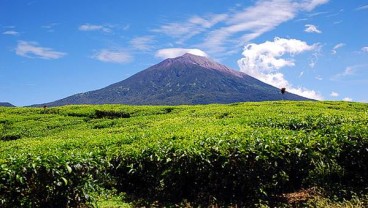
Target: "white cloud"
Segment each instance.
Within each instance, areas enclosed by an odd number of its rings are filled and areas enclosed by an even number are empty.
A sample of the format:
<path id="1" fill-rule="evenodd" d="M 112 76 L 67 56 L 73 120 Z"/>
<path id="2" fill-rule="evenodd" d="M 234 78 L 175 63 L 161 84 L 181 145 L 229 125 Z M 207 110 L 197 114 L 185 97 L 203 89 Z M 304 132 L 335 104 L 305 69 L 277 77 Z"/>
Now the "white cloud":
<path id="1" fill-rule="evenodd" d="M 346 44 L 342 43 L 338 43 L 338 44 L 334 46 L 332 50 L 332 54 L 336 54 L 337 53 L 337 49 L 344 47 Z"/>
<path id="2" fill-rule="evenodd" d="M 322 76 L 319 75 L 314 78 L 320 81 L 324 80 L 323 79 Z"/>
<path id="3" fill-rule="evenodd" d="M 292 56 L 306 51 L 310 51 L 315 49 L 315 45 L 309 45 L 305 42 L 294 39 L 275 38 L 273 42 L 267 41 L 260 44 L 249 44 L 244 48 L 243 53 L 244 58 L 237 61 L 241 71 L 266 83 L 279 88 L 286 87 L 289 92 L 310 98 L 319 100 L 324 99 L 317 92 L 300 87 L 296 88 L 284 78 L 284 75 L 278 70 L 281 68 L 287 66 L 294 66 L 296 62 L 292 59 L 285 59 L 281 57 L 287 54 L 292 55 Z"/>
<path id="4" fill-rule="evenodd" d="M 179 44 L 198 34 L 202 34 L 205 38 L 195 45 L 197 47 L 206 49 L 207 52 L 224 54 L 224 51 L 230 51 L 240 47 L 263 34 L 274 29 L 279 25 L 292 19 L 300 12 L 313 10 L 317 6 L 327 3 L 329 0 L 257 0 L 253 6 L 241 9 L 237 8 L 229 10 L 227 13 L 218 14 L 214 14 L 209 17 L 205 17 L 195 16 L 190 18 L 183 22 L 168 23 L 153 31 L 163 33 L 177 39 Z"/>
<path id="5" fill-rule="evenodd" d="M 20 33 L 18 32 L 13 30 L 9 30 L 4 32 L 1 34 L 6 35 L 11 35 L 16 36 Z"/>
<path id="6" fill-rule="evenodd" d="M 360 49 L 364 52 L 367 52 L 368 54 L 368 47 L 363 47 Z"/>
<path id="7" fill-rule="evenodd" d="M 47 32 L 54 32 L 55 31 L 54 28 L 60 23 L 52 23 L 45 25 L 41 26 L 42 28 L 47 30 Z"/>
<path id="8" fill-rule="evenodd" d="M 357 67 L 354 66 L 348 66 L 348 68 L 347 66 L 343 72 L 336 75 L 335 74 L 335 78 L 343 77 L 353 75 L 355 71 L 354 69 Z"/>
<path id="9" fill-rule="evenodd" d="M 302 96 L 308 98 L 318 100 L 322 100 L 324 99 L 322 95 L 317 92 L 316 91 L 305 88 L 299 87 L 295 87 L 290 84 L 288 85 L 290 86 L 286 88 L 288 92 Z"/>
<path id="10" fill-rule="evenodd" d="M 320 30 L 319 31 L 315 25 L 307 24 L 305 25 L 306 29 L 303 31 L 310 33 L 322 33 Z"/>
<path id="11" fill-rule="evenodd" d="M 339 93 L 333 91 L 333 92 L 330 93 L 330 96 L 333 97 L 338 97 L 339 95 Z"/>
<path id="12" fill-rule="evenodd" d="M 315 13 L 310 13 L 306 15 L 309 17 L 314 17 L 326 14 L 330 13 L 328 12 L 313 12 Z M 308 20 L 308 18 L 305 18 L 305 20 Z"/>
<path id="13" fill-rule="evenodd" d="M 297 8 L 294 7 L 292 2 L 283 0 L 274 0 L 272 1 L 258 1 L 254 6 L 243 9 L 242 11 L 238 11 L 233 14 L 224 22 L 225 26 L 214 30 L 208 33 L 207 36 L 201 46 L 212 52 L 222 52 L 226 50 L 227 45 L 235 45 L 240 46 L 247 42 L 256 38 L 266 32 L 273 30 L 274 28 L 282 23 L 294 18 L 297 12 Z"/>
<path id="14" fill-rule="evenodd" d="M 153 48 L 151 44 L 152 44 L 153 40 L 154 41 L 152 36 L 141 36 L 143 37 L 138 37 L 131 40 L 130 43 L 134 48 L 143 51 L 148 51 L 152 49 Z"/>
<path id="15" fill-rule="evenodd" d="M 246 57 L 242 59 L 242 63 L 246 64 L 246 68 L 252 69 L 258 71 L 264 71 L 271 72 L 286 66 L 295 66 L 294 60 L 290 59 L 288 60 L 280 58 L 286 54 L 294 55 L 307 51 L 313 50 L 315 46 L 313 45 L 309 45 L 305 42 L 295 39 L 287 39 L 275 37 L 273 42 L 269 41 L 259 44 L 253 43 L 246 45 L 242 54 Z"/>
<path id="16" fill-rule="evenodd" d="M 332 80 L 338 80 L 342 78 L 358 74 L 359 71 L 366 70 L 368 68 L 368 64 L 361 64 L 363 65 L 359 65 L 347 66 L 344 70 L 344 71 L 335 75 L 330 79 Z"/>
<path id="17" fill-rule="evenodd" d="M 122 30 L 126 31 L 127 30 L 130 28 L 130 24 L 125 24 L 127 25 L 122 26 Z"/>
<path id="18" fill-rule="evenodd" d="M 354 74 L 354 70 L 353 67 L 349 67 L 351 66 L 347 67 L 346 68 L 342 74 L 342 76 L 346 76 Z"/>
<path id="19" fill-rule="evenodd" d="M 192 53 L 190 54 L 201 56 L 208 57 L 208 55 L 203 51 L 199 49 L 195 49 L 177 48 L 168 48 L 166 49 L 162 49 L 157 51 L 155 55 L 156 57 L 165 59 L 168 58 L 174 58 L 185 54 L 186 53 Z"/>
<path id="20" fill-rule="evenodd" d="M 314 51 L 311 58 L 310 57 L 310 62 L 309 64 L 310 68 L 314 68 L 314 67 L 317 63 L 319 59 L 320 55 L 321 57 L 321 52 L 320 52 L 322 48 L 322 46 L 318 43 L 313 45 L 314 47 Z"/>
<path id="21" fill-rule="evenodd" d="M 348 101 L 349 102 L 353 101 L 353 99 L 348 97 L 343 98 L 343 101 Z"/>
<path id="22" fill-rule="evenodd" d="M 320 5 L 325 4 L 329 2 L 329 0 L 304 0 L 299 3 L 300 5 L 303 9 L 303 10 L 310 11 L 314 9 L 316 7 Z"/>
<path id="23" fill-rule="evenodd" d="M 92 56 L 92 58 L 93 58 L 100 61 L 105 62 L 113 63 L 117 63 L 121 64 L 130 62 L 132 60 L 132 56 L 128 53 L 121 50 L 115 50 L 103 49 L 101 50 Z"/>
<path id="24" fill-rule="evenodd" d="M 82 31 L 100 31 L 108 33 L 112 32 L 112 30 L 110 26 L 98 25 L 88 24 L 84 24 L 80 26 L 79 25 L 79 30 Z"/>
<path id="25" fill-rule="evenodd" d="M 365 6 L 361 6 L 357 8 L 355 9 L 357 10 L 363 10 L 368 9 L 368 5 L 363 5 Z"/>
<path id="26" fill-rule="evenodd" d="M 31 58 L 51 59 L 58 59 L 66 55 L 66 53 L 62 52 L 54 51 L 54 50 L 50 48 L 40 47 L 38 43 L 35 42 L 19 41 L 16 48 L 16 54 L 20 56 Z"/>
<path id="27" fill-rule="evenodd" d="M 175 38 L 178 38 L 178 43 L 182 43 L 187 40 L 194 36 L 203 32 L 217 24 L 227 19 L 228 15 L 226 14 L 219 14 L 215 15 L 211 15 L 204 17 L 194 16 L 190 18 L 185 22 L 179 23 L 169 23 L 162 26 L 158 29 L 152 30 L 155 32 L 160 32 Z"/>

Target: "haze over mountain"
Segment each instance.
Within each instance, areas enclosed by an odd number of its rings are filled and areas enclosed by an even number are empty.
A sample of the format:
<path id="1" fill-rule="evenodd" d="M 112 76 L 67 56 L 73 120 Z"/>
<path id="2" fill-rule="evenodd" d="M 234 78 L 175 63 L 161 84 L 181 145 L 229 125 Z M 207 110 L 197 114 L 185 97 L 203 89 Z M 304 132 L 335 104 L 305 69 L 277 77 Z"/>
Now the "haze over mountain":
<path id="1" fill-rule="evenodd" d="M 281 94 L 280 89 L 264 83 L 246 74 L 229 68 L 205 57 L 198 56 L 187 53 L 179 57 L 167 59 L 136 74 L 124 80 L 98 90 L 77 94 L 63 99 L 41 105 L 56 106 L 72 104 L 115 104 L 119 103 L 124 104 L 147 105 L 168 105 L 191 104 L 226 103 L 252 101 L 283 100 L 309 100 L 309 99 L 290 93 Z"/>

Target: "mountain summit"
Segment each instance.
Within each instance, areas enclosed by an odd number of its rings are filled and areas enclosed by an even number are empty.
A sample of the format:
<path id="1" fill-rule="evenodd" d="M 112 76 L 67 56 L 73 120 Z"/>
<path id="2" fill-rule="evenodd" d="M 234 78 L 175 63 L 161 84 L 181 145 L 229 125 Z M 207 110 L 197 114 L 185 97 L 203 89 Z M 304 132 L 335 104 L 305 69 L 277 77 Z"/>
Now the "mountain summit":
<path id="1" fill-rule="evenodd" d="M 202 56 L 193 55 L 189 53 L 187 53 L 179 57 L 170 59 L 167 59 L 159 64 L 162 67 L 169 67 L 176 64 L 181 64 L 188 65 L 190 70 L 190 68 L 194 65 L 199 66 L 205 69 L 218 70 L 218 71 L 230 74 L 237 76 L 241 76 L 242 73 L 231 69 L 225 66 L 207 58 Z"/>
<path id="2" fill-rule="evenodd" d="M 43 105 L 56 106 L 72 104 L 110 104 L 119 103 L 123 104 L 152 105 L 168 105 L 191 104 L 226 103 L 253 101 L 280 100 L 309 100 L 309 99 L 290 93 L 281 94 L 279 89 L 264 83 L 246 74 L 229 68 L 205 57 L 198 56 L 187 53 L 179 57 L 167 59 L 136 74 L 124 80 L 98 90 L 78 94 L 59 100 L 49 103 Z"/>

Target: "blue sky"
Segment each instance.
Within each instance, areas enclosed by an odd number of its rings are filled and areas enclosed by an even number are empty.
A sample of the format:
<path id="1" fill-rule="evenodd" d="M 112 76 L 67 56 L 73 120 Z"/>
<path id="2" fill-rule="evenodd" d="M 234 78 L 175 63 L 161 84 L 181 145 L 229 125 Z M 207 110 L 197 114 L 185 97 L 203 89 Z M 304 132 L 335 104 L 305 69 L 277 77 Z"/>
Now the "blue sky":
<path id="1" fill-rule="evenodd" d="M 277 87 L 286 87 L 288 91 L 312 98 L 323 100 L 341 100 L 361 102 L 368 102 L 368 1 L 359 0 L 349 1 L 327 0 L 254 0 L 250 1 L 224 0 L 139 0 L 131 1 L 107 0 L 0 0 L 0 102 L 9 102 L 18 106 L 22 106 L 53 101 L 77 93 L 98 89 L 122 80 L 166 58 L 178 56 L 186 52 L 207 56 L 236 70 L 240 70 Z"/>

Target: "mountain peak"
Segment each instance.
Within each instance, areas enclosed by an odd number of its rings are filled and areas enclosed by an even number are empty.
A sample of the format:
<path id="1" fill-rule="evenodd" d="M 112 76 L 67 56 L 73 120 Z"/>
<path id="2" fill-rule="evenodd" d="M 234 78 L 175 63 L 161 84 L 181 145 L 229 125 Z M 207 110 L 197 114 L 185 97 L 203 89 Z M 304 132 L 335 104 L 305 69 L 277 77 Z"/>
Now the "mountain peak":
<path id="1" fill-rule="evenodd" d="M 184 54 L 180 57 L 193 58 L 197 58 L 195 57 L 200 58 L 204 58 L 208 59 L 207 56 L 203 56 L 197 55 L 190 53 L 186 53 Z"/>
<path id="2" fill-rule="evenodd" d="M 158 65 L 159 67 L 163 67 L 170 68 L 172 65 L 177 64 L 182 64 L 188 66 L 188 68 L 191 68 L 191 66 L 199 66 L 206 69 L 214 70 L 229 74 L 236 75 L 234 76 L 241 77 L 245 75 L 245 74 L 238 71 L 236 71 L 214 61 L 207 57 L 195 55 L 190 53 L 185 53 L 184 55 L 174 58 L 170 58 L 165 60 L 159 64 Z"/>
<path id="3" fill-rule="evenodd" d="M 189 63 L 196 64 L 205 68 L 217 69 L 220 68 L 228 68 L 224 66 L 220 64 L 219 64 L 212 60 L 206 57 L 202 56 L 200 56 L 188 53 L 185 53 L 184 55 L 174 58 L 173 60 L 184 63 Z"/>

